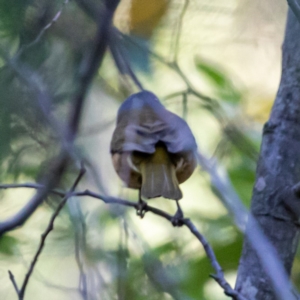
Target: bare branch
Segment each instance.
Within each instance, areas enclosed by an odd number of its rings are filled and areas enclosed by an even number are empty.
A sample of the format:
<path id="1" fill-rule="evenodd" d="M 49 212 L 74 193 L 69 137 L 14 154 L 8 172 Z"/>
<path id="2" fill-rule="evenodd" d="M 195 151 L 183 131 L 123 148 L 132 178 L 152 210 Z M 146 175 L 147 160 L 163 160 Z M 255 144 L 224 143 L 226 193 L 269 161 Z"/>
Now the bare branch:
<path id="1" fill-rule="evenodd" d="M 225 279 L 224 275 L 220 266 L 216 258 L 212 248 L 202 234 L 198 231 L 193 223 L 188 219 L 180 219 L 179 223 L 188 227 L 193 234 L 199 241 L 202 245 L 210 261 L 213 268 L 214 268 L 217 274 L 213 276 L 219 284 L 224 290 L 226 294 L 231 296 L 235 299 L 240 300 L 246 300 L 237 293 L 237 292 L 232 289 L 229 284 Z M 129 207 L 135 208 L 136 210 L 139 209 L 139 203 L 121 199 L 120 198 L 105 196 L 93 192 L 89 190 L 86 190 L 82 192 L 70 192 L 65 194 L 65 198 L 61 203 L 67 201 L 66 197 L 72 197 L 76 196 L 78 197 L 87 196 L 101 200 L 108 204 L 118 204 Z M 146 212 L 150 212 L 163 218 L 167 220 L 171 223 L 174 221 L 174 216 L 154 207 L 150 206 L 146 203 L 143 209 Z M 34 188 L 34 184 L 26 184 L 30 188 Z M 17 188 L 17 185 L 12 185 L 11 188 Z M 35 188 L 42 188 L 39 184 Z M 57 194 L 57 191 L 53 191 L 53 193 Z M 7 184 L 4 188 L 8 188 Z M 24 187 L 24 185 L 21 186 Z"/>
<path id="2" fill-rule="evenodd" d="M 31 263 L 28 271 L 25 276 L 22 286 L 19 291 L 18 289 L 15 282 L 13 277 L 10 271 L 9 272 L 11 281 L 13 282 L 14 286 L 19 298 L 19 300 L 23 300 L 24 299 L 25 291 L 31 275 L 33 271 L 39 257 L 42 251 L 45 244 L 46 239 L 48 235 L 53 229 L 55 220 L 61 210 L 74 191 L 76 187 L 85 173 L 85 169 L 83 168 L 82 168 L 79 173 L 69 192 L 68 192 L 58 206 L 51 218 L 46 229 L 42 235 L 41 237 L 40 244 L 34 257 Z"/>
<path id="3" fill-rule="evenodd" d="M 59 11 L 57 11 L 57 12 L 50 22 L 44 27 L 42 29 L 33 41 L 26 45 L 25 45 L 19 49 L 20 50 L 16 53 L 15 58 L 17 58 L 26 51 L 38 43 L 46 32 L 48 30 L 49 30 L 52 25 L 57 22 L 60 17 L 63 10 L 67 4 L 68 4 L 69 0 L 64 0 L 62 5 Z"/>
<path id="4" fill-rule="evenodd" d="M 216 274 L 211 276 L 218 282 L 218 283 L 223 289 L 226 295 L 233 297 L 234 299 L 241 300 L 247 300 L 247 299 L 234 290 L 225 279 L 224 274 L 220 265 L 219 264 L 212 248 L 208 242 L 205 238 L 197 229 L 193 223 L 188 219 L 184 219 L 183 221 L 184 225 L 188 227 L 192 233 L 201 243 L 202 244 L 207 256 L 216 272 Z"/>
<path id="5" fill-rule="evenodd" d="M 275 250 L 268 240 L 267 240 L 253 216 L 249 215 L 246 209 L 242 204 L 239 198 L 231 185 L 229 180 L 226 176 L 225 172 L 221 175 L 215 163 L 213 163 L 205 158 L 203 155 L 199 154 L 198 157 L 200 165 L 211 175 L 211 183 L 215 191 L 234 218 L 235 223 L 242 232 L 245 232 L 245 227 L 247 219 L 251 222 L 251 229 L 246 234 L 256 252 L 270 279 L 274 290 L 285 298 L 280 299 L 290 299 L 292 287 Z M 85 190 L 85 191 L 73 193 L 69 196 L 79 196 L 77 197 L 88 196 L 97 199 L 99 199 L 108 204 L 118 204 L 138 209 L 139 205 L 138 203 L 118 198 L 100 195 L 89 190 Z M 171 222 L 173 221 L 173 216 L 159 209 L 150 206 L 146 203 L 144 210 L 149 211 L 157 215 L 162 217 Z M 41 189 L 44 188 L 40 185 L 30 184 L 13 185 L 0 185 L 0 188 L 14 188 L 25 187 Z M 64 191 L 52 190 L 48 192 L 63 196 L 65 195 Z M 189 223 L 185 224 L 185 219 L 180 221 L 190 229 L 193 234 L 196 235 L 192 230 Z M 219 269 L 215 266 L 215 270 L 217 274 L 217 279 L 222 281 L 222 277 L 219 277 L 218 273 Z M 204 247 L 205 243 L 197 237 Z M 216 263 L 212 259 L 211 264 Z M 264 255 L 268 252 L 268 256 Z"/>
<path id="6" fill-rule="evenodd" d="M 82 257 L 82 253 L 85 249 L 86 245 L 86 226 L 83 214 L 82 213 L 80 205 L 76 198 L 72 201 L 68 202 L 68 205 L 70 213 L 71 220 L 73 224 L 74 228 L 75 236 L 74 240 L 75 242 L 75 259 L 80 273 L 79 280 L 79 291 L 81 295 L 84 300 L 88 299 L 88 292 L 86 274 L 84 268 Z"/>
<path id="7" fill-rule="evenodd" d="M 12 217 L 4 221 L 0 222 L 0 236 L 6 232 L 12 230 L 17 227 L 22 225 L 31 215 L 42 202 L 46 197 L 49 191 L 59 182 L 67 164 L 67 156 L 65 152 L 59 156 L 57 160 L 53 162 L 53 170 L 51 173 L 47 174 L 46 178 L 42 182 L 44 183 L 42 188 L 38 189 L 37 193 L 35 194 L 23 208 Z"/>
<path id="8" fill-rule="evenodd" d="M 221 175 L 215 161 L 214 163 L 205 158 L 201 153 L 198 153 L 198 157 L 199 163 L 210 176 L 213 189 L 233 217 L 236 225 L 246 236 L 255 252 L 259 260 L 270 280 L 273 289 L 281 300 L 294 299 L 292 293 L 294 289 L 280 260 L 278 254 L 273 246 L 262 231 L 258 223 L 252 214 L 248 212 L 242 203 L 231 184 L 226 172 L 223 170 Z M 246 222 L 248 222 L 248 226 L 249 230 L 245 231 Z"/>
<path id="9" fill-rule="evenodd" d="M 0 189 L 4 189 L 19 188 L 26 188 L 38 190 L 40 189 L 44 189 L 45 187 L 44 185 L 36 183 L 25 183 L 21 184 L 0 184 Z M 58 190 L 54 189 L 48 192 L 54 194 L 64 197 L 65 193 L 63 190 Z"/>
<path id="10" fill-rule="evenodd" d="M 198 91 L 193 85 L 185 74 L 181 69 L 178 64 L 177 60 L 170 62 L 165 59 L 165 58 L 145 47 L 139 44 L 130 37 L 123 34 L 115 29 L 116 33 L 125 39 L 126 39 L 135 46 L 147 52 L 154 58 L 174 71 L 183 81 L 186 85 L 186 89 L 181 92 L 177 92 L 166 97 L 167 99 L 175 97 L 181 95 L 186 95 L 190 94 L 193 95 L 202 101 L 202 107 L 209 111 L 218 121 L 222 127 L 223 130 L 226 135 L 233 144 L 234 145 L 232 138 L 234 136 L 239 136 L 243 135 L 240 129 L 235 125 L 231 123 L 223 109 L 218 100 L 206 95 L 203 93 Z M 258 156 L 257 151 L 249 141 L 246 148 L 247 150 L 246 154 L 252 159 L 256 161 Z M 226 130 L 229 123 L 232 133 L 230 136 Z"/>
<path id="11" fill-rule="evenodd" d="M 12 283 L 17 294 L 19 295 L 19 289 L 15 280 L 14 276 L 10 270 L 8 270 L 9 276 L 10 279 Z"/>
<path id="12" fill-rule="evenodd" d="M 70 112 L 68 120 L 67 137 L 67 143 L 72 145 L 76 136 L 81 118 L 82 111 L 86 94 L 91 83 L 103 59 L 108 42 L 108 35 L 111 24 L 112 17 L 119 0 L 106 0 L 103 14 L 99 20 L 97 33 L 95 38 L 95 42 L 89 54 L 83 63 L 80 74 L 77 93 L 75 94 L 71 112 Z M 44 180 L 45 189 L 39 189 L 37 193 L 32 198 L 15 216 L 5 221 L 0 223 L 0 236 L 4 233 L 17 227 L 22 225 L 42 202 L 48 193 L 48 191 L 53 189 L 60 180 L 63 173 L 67 165 L 69 158 L 68 152 L 63 147 L 60 154 L 57 158 L 51 173 L 46 176 Z"/>
<path id="13" fill-rule="evenodd" d="M 185 0 L 182 10 L 180 15 L 179 20 L 177 23 L 177 27 L 175 39 L 174 56 L 173 60 L 174 62 L 178 61 L 179 47 L 181 35 L 182 30 L 182 26 L 183 20 L 189 4 L 189 0 Z"/>

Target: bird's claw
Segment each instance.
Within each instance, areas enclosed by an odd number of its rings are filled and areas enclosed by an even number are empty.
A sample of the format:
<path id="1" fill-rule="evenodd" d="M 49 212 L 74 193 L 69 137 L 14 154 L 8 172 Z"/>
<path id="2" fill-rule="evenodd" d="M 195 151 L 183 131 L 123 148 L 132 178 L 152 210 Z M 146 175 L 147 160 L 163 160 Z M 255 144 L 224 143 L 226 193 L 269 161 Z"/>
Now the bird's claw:
<path id="1" fill-rule="evenodd" d="M 184 215 L 182 210 L 180 206 L 179 205 L 178 201 L 176 201 L 177 206 L 177 210 L 175 214 L 171 219 L 171 222 L 174 227 L 179 227 L 183 225 L 184 223 Z"/>
<path id="2" fill-rule="evenodd" d="M 137 209 L 136 212 L 137 216 L 138 216 L 142 219 L 144 216 L 147 210 L 146 211 L 147 204 L 146 202 L 141 199 L 140 199 L 138 203 Z"/>
<path id="3" fill-rule="evenodd" d="M 174 227 L 180 227 L 184 225 L 184 218 L 176 216 L 176 214 L 172 217 L 171 222 Z"/>

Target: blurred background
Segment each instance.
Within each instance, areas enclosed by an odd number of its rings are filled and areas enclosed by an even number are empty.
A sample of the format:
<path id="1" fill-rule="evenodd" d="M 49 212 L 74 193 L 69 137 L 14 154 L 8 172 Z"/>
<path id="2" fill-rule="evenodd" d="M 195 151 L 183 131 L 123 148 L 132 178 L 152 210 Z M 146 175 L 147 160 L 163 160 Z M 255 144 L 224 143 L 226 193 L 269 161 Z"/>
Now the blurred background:
<path id="1" fill-rule="evenodd" d="M 212 0 L 121 0 L 114 17 L 114 24 L 117 29 L 111 50 L 107 52 L 85 102 L 84 114 L 76 141 L 76 152 L 86 161 L 87 173 L 78 188 L 136 201 L 138 196 L 136 191 L 125 188 L 113 170 L 109 150 L 109 143 L 114 129 L 117 110 L 123 100 L 138 89 L 130 74 L 131 70 L 144 88 L 156 94 L 167 108 L 186 119 L 196 138 L 199 150 L 209 161 L 216 162 L 224 174 L 228 174 L 236 191 L 245 205 L 249 208 L 263 125 L 267 120 L 280 80 L 281 52 L 287 9 L 285 1 L 232 0 L 228 1 Z M 148 212 L 141 220 L 134 210 L 116 205 L 108 205 L 99 200 L 82 197 L 72 198 L 56 220 L 54 231 L 50 233 L 28 286 L 25 298 L 35 300 L 46 296 L 50 299 L 197 299 L 218 300 L 227 299 L 222 290 L 209 276 L 213 271 L 201 245 L 186 228 L 175 228 L 168 222 Z M 94 0 L 53 1 L 41 0 L 8 1 L 0 0 L 0 183 L 38 182 L 43 173 L 51 167 L 51 161 L 59 150 L 60 134 L 49 126 L 50 121 L 42 112 L 38 97 L 39 89 L 48 95 L 49 104 L 42 106 L 56 121 L 57 127 L 63 131 L 76 89 L 82 61 L 93 44 L 99 17 L 104 3 Z M 229 282 L 234 285 L 242 244 L 242 236 L 210 183 L 209 175 L 199 166 L 190 179 L 181 186 L 184 196 L 180 202 L 185 216 L 191 219 L 210 242 Z M 17 283 L 21 284 L 53 211 L 61 198 L 50 195 L 22 227 L 6 234 L 0 238 L 0 299 L 18 299 L 8 275 L 8 269 L 13 272 Z M 0 190 L 0 220 L 4 220 L 19 211 L 36 191 L 24 188 Z M 59 187 L 68 191 L 78 172 L 75 164 L 70 165 Z M 177 208 L 174 202 L 159 198 L 151 201 L 152 205 L 173 214 Z M 300 285 L 298 257 L 294 264 L 293 279 L 296 285 Z"/>

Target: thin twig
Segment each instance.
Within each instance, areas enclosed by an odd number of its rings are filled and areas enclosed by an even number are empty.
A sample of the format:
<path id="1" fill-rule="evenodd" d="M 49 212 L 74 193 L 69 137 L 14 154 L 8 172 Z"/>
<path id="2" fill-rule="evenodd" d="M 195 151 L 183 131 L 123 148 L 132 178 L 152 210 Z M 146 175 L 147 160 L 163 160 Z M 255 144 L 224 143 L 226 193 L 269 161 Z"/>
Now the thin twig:
<path id="1" fill-rule="evenodd" d="M 127 39 L 130 43 L 148 53 L 157 60 L 171 69 L 183 80 L 187 87 L 184 91 L 175 93 L 165 98 L 171 98 L 177 95 L 189 94 L 193 95 L 203 102 L 202 107 L 212 113 L 214 117 L 218 120 L 221 125 L 224 132 L 230 140 L 233 145 L 232 136 L 228 136 L 225 130 L 230 122 L 219 101 L 198 91 L 193 85 L 185 74 L 179 66 L 177 60 L 170 62 L 158 54 L 143 46 L 139 44 L 129 36 L 124 35 L 120 32 L 115 32 L 125 39 Z M 256 161 L 258 156 L 257 151 L 251 143 L 247 143 L 247 155 L 252 159 Z M 235 124 L 231 124 L 231 128 L 233 133 L 237 135 L 242 135 L 241 131 Z"/>
<path id="2" fill-rule="evenodd" d="M 109 36 L 113 14 L 120 0 L 105 0 L 106 4 L 104 7 L 104 12 L 99 21 L 97 33 L 95 38 L 95 42 L 88 56 L 83 60 L 79 74 L 79 78 L 78 91 L 74 98 L 72 109 L 68 119 L 69 129 L 68 137 L 70 140 L 74 140 L 75 134 L 78 130 L 79 125 L 81 118 L 82 110 L 86 94 L 94 76 L 96 75 L 97 71 L 103 60 L 106 49 L 108 45 L 109 40 Z"/>
<path id="3" fill-rule="evenodd" d="M 38 189 L 36 194 L 27 202 L 27 204 L 13 216 L 2 222 L 0 222 L 0 236 L 6 232 L 12 230 L 21 225 L 26 221 L 47 196 L 49 190 L 50 190 L 60 181 L 61 177 L 65 170 L 67 163 L 68 158 L 66 153 L 61 153 L 57 159 L 52 161 L 52 168 L 53 166 L 52 172 L 49 172 L 44 180 L 44 184 L 43 188 Z"/>
<path id="4" fill-rule="evenodd" d="M 219 284 L 224 290 L 226 294 L 231 296 L 238 300 L 246 300 L 230 287 L 229 283 L 225 280 L 223 272 L 216 258 L 212 248 L 204 237 L 200 233 L 196 228 L 194 224 L 188 219 L 180 219 L 179 223 L 189 228 L 192 233 L 196 236 L 199 241 L 203 246 L 206 253 L 210 261 L 212 266 L 216 272 L 216 274 L 214 277 Z M 139 210 L 139 203 L 126 200 L 114 197 L 104 196 L 100 194 L 95 193 L 89 190 L 86 190 L 81 192 L 70 192 L 65 194 L 65 196 L 71 197 L 75 196 L 80 197 L 87 196 L 101 200 L 108 204 L 119 204 L 125 206 L 134 208 Z M 172 223 L 174 220 L 174 216 L 154 207 L 150 206 L 145 202 L 144 206 L 143 208 L 144 212 L 151 212 L 156 215 L 162 217 Z M 30 188 L 34 188 L 34 184 L 27 184 Z M 11 188 L 17 188 L 17 185 L 12 185 Z M 35 188 L 42 188 L 39 184 Z M 57 194 L 57 191 L 53 191 L 53 192 Z M 24 185 L 21 186 L 24 187 Z"/>
<path id="5" fill-rule="evenodd" d="M 85 169 L 83 168 L 82 168 L 79 173 L 69 192 L 67 192 L 65 196 L 56 209 L 51 218 L 46 229 L 42 235 L 41 236 L 40 244 L 34 257 L 31 263 L 28 271 L 25 276 L 22 286 L 18 293 L 19 299 L 20 300 L 24 299 L 25 291 L 31 275 L 33 271 L 39 257 L 42 251 L 45 244 L 46 239 L 48 235 L 53 229 L 55 220 L 61 210 L 74 191 L 76 187 L 82 178 L 85 173 Z"/>
<path id="6" fill-rule="evenodd" d="M 19 289 L 15 280 L 14 276 L 10 270 L 8 270 L 9 276 L 10 279 L 12 283 L 17 294 L 19 295 Z"/>
<path id="7" fill-rule="evenodd" d="M 88 89 L 100 66 L 103 59 L 108 42 L 108 34 L 112 19 L 113 14 L 120 0 L 105 0 L 104 13 L 99 20 L 97 33 L 90 54 L 86 57 L 81 69 L 78 85 L 78 89 L 75 94 L 68 120 L 66 143 L 73 145 L 79 126 L 85 99 Z M 52 163 L 53 167 L 51 172 L 45 176 L 44 182 L 45 188 L 39 190 L 19 212 L 11 218 L 0 223 L 0 236 L 6 232 L 22 225 L 31 215 L 47 196 L 49 190 L 51 190 L 58 184 L 67 165 L 69 159 L 68 152 L 62 147 L 61 151 L 57 158 Z"/>
<path id="8" fill-rule="evenodd" d="M 291 299 L 291 292 L 293 289 L 292 285 L 289 280 L 287 273 L 282 264 L 278 254 L 271 243 L 267 238 L 253 215 L 249 213 L 237 194 L 232 185 L 225 170 L 221 170 L 217 163 L 207 159 L 199 151 L 198 156 L 198 162 L 206 172 L 210 175 L 211 185 L 214 191 L 221 200 L 231 215 L 233 216 L 234 222 L 241 232 L 245 233 L 246 236 L 250 242 L 258 257 L 270 280 L 273 290 L 282 297 L 279 299 Z M 248 228 L 252 228 L 246 232 L 246 222 L 248 222 Z"/>
<path id="9" fill-rule="evenodd" d="M 163 98 L 164 101 L 177 97 L 181 96 L 185 94 L 188 94 L 189 92 L 189 90 L 188 89 L 184 89 L 184 90 L 176 92 L 169 94 Z"/>
<path id="10" fill-rule="evenodd" d="M 0 184 L 0 189 L 22 188 L 26 188 L 38 190 L 40 189 L 44 189 L 46 187 L 42 184 L 36 183 L 24 183 L 22 184 Z M 66 193 L 62 190 L 54 189 L 48 192 L 52 193 L 50 194 L 55 194 L 63 197 L 65 194 Z"/>
<path id="11" fill-rule="evenodd" d="M 57 11 L 57 12 L 50 22 L 45 26 L 42 29 L 33 41 L 26 45 L 22 46 L 16 54 L 15 57 L 15 59 L 19 57 L 26 51 L 38 43 L 46 32 L 48 30 L 49 30 L 52 25 L 57 22 L 61 15 L 63 10 L 67 4 L 68 4 L 69 0 L 64 0 L 64 1 L 59 11 Z"/>
<path id="12" fill-rule="evenodd" d="M 144 89 L 141 83 L 138 78 L 135 74 L 132 68 L 127 54 L 124 50 L 124 46 L 122 44 L 121 38 L 118 34 L 117 30 L 113 28 L 111 30 L 111 34 L 109 43 L 109 47 L 113 57 L 116 65 L 121 75 L 122 74 L 128 74 L 134 83 L 138 88 L 139 90 L 143 91 Z"/>
<path id="13" fill-rule="evenodd" d="M 251 229 L 247 234 L 247 235 L 261 262 L 266 270 L 273 270 L 267 272 L 268 275 L 272 283 L 272 286 L 276 286 L 275 290 L 281 290 L 285 295 L 284 289 L 288 293 L 284 287 L 290 287 L 290 285 L 283 268 L 278 257 L 269 241 L 265 237 L 254 218 L 250 215 L 248 215 L 252 222 Z M 223 202 L 234 217 L 235 223 L 242 232 L 244 233 L 247 216 L 247 212 L 225 175 L 226 174 L 220 175 L 215 163 L 208 161 L 203 155 L 198 157 L 200 163 L 205 170 L 210 174 L 212 183 L 214 189 L 221 198 Z M 138 203 L 113 197 L 109 197 L 98 194 L 88 190 L 81 192 L 73 193 L 72 196 L 88 196 L 94 198 L 99 199 L 108 204 L 118 204 L 139 209 Z M 145 212 L 149 211 L 168 220 L 168 221 L 172 222 L 173 216 L 159 209 L 150 206 L 146 203 L 144 210 Z M 268 257 L 265 256 L 266 250 L 269 254 Z M 215 269 L 218 275 L 218 269 Z M 279 278 L 279 273 L 281 277 L 279 282 Z M 278 283 L 284 283 L 284 285 Z"/>
<path id="14" fill-rule="evenodd" d="M 184 225 L 188 227 L 192 233 L 201 243 L 206 253 L 206 254 L 212 265 L 212 266 L 216 272 L 216 274 L 210 276 L 214 278 L 223 289 L 226 295 L 233 297 L 234 299 L 241 300 L 245 300 L 247 299 L 238 293 L 238 292 L 231 288 L 231 287 L 224 277 L 224 274 L 221 267 L 218 262 L 214 252 L 212 248 L 208 242 L 205 238 L 197 229 L 193 223 L 188 219 L 184 219 L 183 221 Z"/>
<path id="15" fill-rule="evenodd" d="M 81 252 L 82 245 L 86 246 L 86 235 L 85 237 L 86 229 L 84 217 L 82 213 L 81 208 L 75 198 L 74 201 L 69 202 L 70 217 L 73 223 L 75 234 L 75 259 L 80 273 L 79 280 L 79 290 L 81 295 L 84 300 L 88 299 L 88 292 L 86 276 L 83 265 Z"/>
<path id="16" fill-rule="evenodd" d="M 182 116 L 185 121 L 187 118 L 188 112 L 187 97 L 187 93 L 185 93 L 183 94 L 182 105 L 183 109 L 182 110 Z"/>
<path id="17" fill-rule="evenodd" d="M 173 60 L 174 62 L 178 61 L 179 47 L 182 30 L 182 26 L 184 17 L 187 10 L 189 4 L 189 0 L 185 0 L 182 10 L 180 15 L 179 20 L 177 23 L 177 30 L 175 39 L 174 56 Z"/>

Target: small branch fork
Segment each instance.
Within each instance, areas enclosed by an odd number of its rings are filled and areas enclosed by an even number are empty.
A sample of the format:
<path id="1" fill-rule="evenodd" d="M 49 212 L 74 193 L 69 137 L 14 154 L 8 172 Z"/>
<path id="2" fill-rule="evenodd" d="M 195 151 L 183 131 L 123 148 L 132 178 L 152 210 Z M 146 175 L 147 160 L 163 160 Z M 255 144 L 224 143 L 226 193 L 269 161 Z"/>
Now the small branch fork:
<path id="1" fill-rule="evenodd" d="M 81 171 L 78 177 L 70 191 L 66 192 L 56 189 L 48 191 L 49 193 L 61 196 L 63 199 L 57 208 L 51 219 L 47 228 L 41 238 L 41 242 L 37 252 L 25 277 L 25 279 L 21 289 L 19 290 L 15 281 L 13 274 L 9 271 L 10 278 L 16 291 L 19 296 L 19 300 L 23 299 L 24 294 L 27 283 L 45 243 L 47 236 L 53 228 L 53 224 L 55 219 L 67 200 L 71 197 L 81 197 L 86 196 L 101 200 L 107 204 L 117 204 L 134 208 L 138 211 L 140 209 L 140 205 L 138 202 L 134 202 L 114 197 L 105 196 L 88 190 L 77 192 L 74 191 L 85 171 Z M 206 239 L 198 230 L 191 220 L 186 218 L 181 217 L 176 224 L 176 226 L 186 226 L 202 245 L 216 273 L 210 276 L 223 288 L 225 294 L 237 300 L 247 300 L 231 287 L 225 278 L 221 267 L 217 260 L 217 259 L 212 248 Z M 146 201 L 143 204 L 143 213 L 150 212 L 167 220 L 173 224 L 174 216 L 169 214 L 164 211 L 148 205 Z M 26 183 L 24 184 L 1 184 L 0 189 L 17 188 L 45 189 L 43 185 L 32 183 Z"/>
<path id="2" fill-rule="evenodd" d="M 82 167 L 77 177 L 70 190 L 66 193 L 65 194 L 62 200 L 59 204 L 52 216 L 45 231 L 44 232 L 41 236 L 41 238 L 39 246 L 30 265 L 29 269 L 25 276 L 23 283 L 20 289 L 19 289 L 14 277 L 13 273 L 10 270 L 8 271 L 10 279 L 18 296 L 19 300 L 23 300 L 24 298 L 26 288 L 30 278 L 33 272 L 38 259 L 44 247 L 46 239 L 50 232 L 53 230 L 54 226 L 54 222 L 59 213 L 62 209 L 66 203 L 69 198 L 73 195 L 75 189 L 79 183 L 86 171 L 83 167 Z"/>

